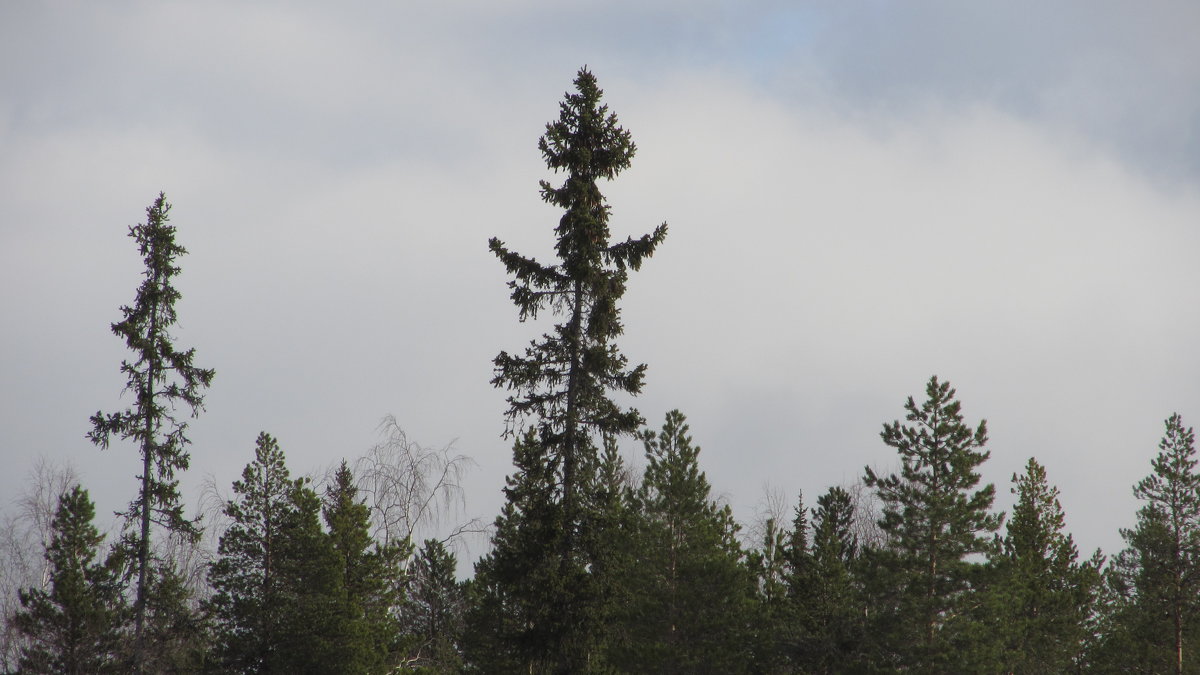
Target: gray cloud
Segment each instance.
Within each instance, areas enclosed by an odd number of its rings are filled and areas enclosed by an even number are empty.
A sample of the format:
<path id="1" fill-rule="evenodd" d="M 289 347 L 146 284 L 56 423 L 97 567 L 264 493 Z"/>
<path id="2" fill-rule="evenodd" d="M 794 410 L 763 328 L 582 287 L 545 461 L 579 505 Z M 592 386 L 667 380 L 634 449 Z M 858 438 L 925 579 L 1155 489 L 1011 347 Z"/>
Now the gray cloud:
<path id="1" fill-rule="evenodd" d="M 433 445 L 453 440 L 481 463 L 470 485 L 472 513 L 494 515 L 511 457 L 501 433 L 504 394 L 488 387 L 494 354 L 526 344 L 540 326 L 519 324 L 486 239 L 497 235 L 522 252 L 549 256 L 557 213 L 538 200 L 536 181 L 547 176 L 534 145 L 578 65 L 589 62 L 641 149 L 632 169 L 608 187 L 617 237 L 670 221 L 669 241 L 631 281 L 625 309 L 627 355 L 650 365 L 647 390 L 637 404 L 655 426 L 669 407 L 688 413 L 710 477 L 748 519 L 766 480 L 791 494 L 857 478 L 863 466 L 893 461 L 876 434 L 934 372 L 958 385 L 968 417 L 990 419 L 994 455 L 985 475 L 1001 489 L 1030 454 L 1047 464 L 1083 548 L 1117 546 L 1116 527 L 1133 519 L 1129 486 L 1146 472 L 1164 417 L 1197 401 L 1194 249 L 1200 204 L 1194 174 L 1195 54 L 1181 36 L 1187 7 L 1159 4 L 1126 17 L 1110 5 L 1097 10 L 960 9 L 954 4 L 822 6 L 799 12 L 782 4 L 663 3 L 578 7 L 476 3 L 433 7 L 207 4 L 6 7 L 0 25 L 0 57 L 23 66 L 0 72 L 0 285 L 4 286 L 0 408 L 0 495 L 15 495 L 33 455 L 75 460 L 106 509 L 120 508 L 131 493 L 135 452 L 124 446 L 100 454 L 83 440 L 88 414 L 119 406 L 121 345 L 107 330 L 138 283 L 139 260 L 123 234 L 160 188 L 167 191 L 184 246 L 180 340 L 219 372 L 204 415 L 194 423 L 193 487 L 209 472 L 226 485 L 246 462 L 259 429 L 277 434 L 295 470 L 310 471 L 365 450 L 382 415 L 393 412 L 412 437 Z"/>

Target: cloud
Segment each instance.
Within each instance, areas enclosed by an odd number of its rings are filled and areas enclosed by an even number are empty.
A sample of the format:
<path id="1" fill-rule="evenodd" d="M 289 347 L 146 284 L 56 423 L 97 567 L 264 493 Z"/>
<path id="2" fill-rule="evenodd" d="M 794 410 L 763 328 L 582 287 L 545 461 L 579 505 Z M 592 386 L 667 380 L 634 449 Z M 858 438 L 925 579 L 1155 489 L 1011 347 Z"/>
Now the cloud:
<path id="1" fill-rule="evenodd" d="M 435 446 L 453 439 L 482 465 L 470 484 L 472 513 L 496 513 L 511 455 L 501 433 L 504 394 L 488 386 L 494 354 L 520 348 L 545 326 L 517 323 L 502 267 L 485 249 L 490 235 L 527 254 L 549 257 L 557 213 L 538 199 L 537 180 L 548 177 L 534 144 L 580 64 L 589 63 L 640 149 L 631 169 L 604 189 L 614 209 L 614 236 L 639 235 L 668 220 L 669 239 L 628 285 L 623 351 L 651 368 L 639 406 L 653 427 L 675 406 L 688 413 L 710 479 L 748 519 L 764 482 L 814 492 L 894 460 L 876 436 L 934 372 L 957 385 L 969 419 L 989 418 L 994 456 L 985 474 L 1000 490 L 1031 454 L 1048 466 L 1082 547 L 1117 545 L 1116 524 L 1132 520 L 1131 484 L 1145 474 L 1165 416 L 1196 401 L 1194 264 L 1200 199 L 1186 163 L 1160 148 L 1188 156 L 1196 108 L 1193 48 L 1180 37 L 1184 7 L 1158 4 L 1126 29 L 1110 7 L 1086 26 L 1046 9 L 1039 19 L 931 3 L 881 13 L 754 3 L 748 8 L 663 2 L 615 12 L 605 4 L 550 12 L 545 4 L 356 5 L 126 4 L 65 10 L 43 5 L 0 25 L 0 55 L 27 66 L 0 74 L 0 140 L 0 282 L 4 350 L 0 448 L 6 458 L 44 455 L 77 457 L 103 508 L 123 507 L 137 466 L 132 447 L 99 453 L 82 440 L 88 414 L 119 407 L 121 345 L 107 330 L 135 289 L 141 265 L 124 235 L 160 188 L 167 191 L 184 246 L 180 340 L 218 371 L 205 414 L 193 423 L 193 483 L 209 472 L 226 485 L 248 460 L 259 429 L 276 434 L 298 473 L 365 450 L 382 415 L 394 412 L 411 437 Z M 0 493 L 15 494 L 21 471 L 12 470 Z"/>
<path id="2" fill-rule="evenodd" d="M 1200 121 L 1200 55 L 1189 27 L 1200 21 L 1200 10 L 1193 3 L 1170 1 L 1149 3 L 1134 9 L 1120 2 L 1066 3 L 966 4 L 936 0 L 899 5 L 861 4 L 837 5 L 812 11 L 808 21 L 818 27 L 812 38 L 796 45 L 776 76 L 786 81 L 788 69 L 799 61 L 820 64 L 815 73 L 824 85 L 852 102 L 851 107 L 871 107 L 892 112 L 946 103 L 990 106 L 1040 124 L 1053 123 L 1055 132 L 1083 133 L 1160 179 L 1175 179 L 1181 171 L 1191 183 L 1198 174 L 1196 129 Z"/>
<path id="3" fill-rule="evenodd" d="M 935 373 L 958 384 L 968 416 L 990 418 L 995 442 L 988 478 L 1001 484 L 1032 454 L 1058 471 L 1067 504 L 1083 504 L 1091 492 L 1125 495 L 1134 478 L 1146 473 L 1158 422 L 1195 393 L 1187 375 L 1199 366 L 1189 347 L 1200 334 L 1200 323 L 1177 312 L 1196 301 L 1189 252 L 1199 243 L 1193 226 L 1200 209 L 1197 191 L 1164 191 L 1101 148 L 995 109 L 977 108 L 859 124 L 812 109 L 786 107 L 733 84 L 708 81 L 659 92 L 624 118 L 640 121 L 641 151 L 628 182 L 609 191 L 622 223 L 666 216 L 673 230 L 661 252 L 632 283 L 627 313 L 630 356 L 652 364 L 647 397 L 688 411 L 715 483 L 726 485 L 746 513 L 762 481 L 811 490 L 856 476 L 862 465 L 895 460 L 875 437 L 881 423 L 902 416 L 902 402 Z M 1076 524 L 1084 541 L 1115 545 L 1111 524 L 1131 517 L 1132 499 L 1117 498 L 1076 511 L 1108 516 Z M 750 452 L 766 471 L 736 470 Z"/>

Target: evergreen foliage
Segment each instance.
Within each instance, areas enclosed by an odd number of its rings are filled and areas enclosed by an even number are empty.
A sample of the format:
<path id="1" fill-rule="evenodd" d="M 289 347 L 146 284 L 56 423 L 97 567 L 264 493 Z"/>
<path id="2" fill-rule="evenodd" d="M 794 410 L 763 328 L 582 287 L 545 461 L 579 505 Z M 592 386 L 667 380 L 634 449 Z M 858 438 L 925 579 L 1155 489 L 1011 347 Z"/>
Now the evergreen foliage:
<path id="1" fill-rule="evenodd" d="M 219 540 L 218 558 L 212 565 L 208 579 L 215 593 L 210 603 L 217 627 L 217 656 L 225 671 L 243 673 L 280 672 L 295 668 L 335 667 L 336 657 L 330 641 L 337 632 L 333 617 L 335 592 L 340 589 L 334 549 L 329 537 L 319 528 L 320 500 L 303 479 L 291 479 L 278 443 L 264 432 L 258 436 L 254 460 L 244 468 L 242 479 L 232 485 L 236 498 L 227 505 L 225 513 L 233 522 Z"/>
<path id="2" fill-rule="evenodd" d="M 777 611 L 780 623 L 774 627 L 773 648 L 768 647 L 768 653 L 773 654 L 776 670 L 785 666 L 790 670 L 798 670 L 806 666 L 814 650 L 812 643 L 814 598 L 818 579 L 811 548 L 809 510 L 806 506 L 803 491 L 797 497 L 790 529 L 786 534 L 781 555 L 784 560 L 784 580 L 786 603 L 782 609 Z"/>
<path id="3" fill-rule="evenodd" d="M 1031 457 L 1023 475 L 1013 475 L 1013 493 L 1018 497 L 1000 551 L 994 558 L 995 575 L 989 599 L 994 614 L 989 627 L 990 637 L 1000 642 L 996 657 L 1003 672 L 1028 673 L 1068 672 L 1079 664 L 1100 575 L 1096 559 L 1080 562 L 1073 538 L 1066 531 L 1063 511 L 1058 499 L 1059 490 L 1048 483 L 1045 469 Z"/>
<path id="4" fill-rule="evenodd" d="M 955 633 L 970 633 L 963 602 L 980 578 L 981 565 L 971 560 L 971 556 L 994 551 L 992 535 L 1001 525 L 1002 515 L 989 513 L 995 495 L 992 484 L 976 490 L 980 477 L 977 469 L 991 454 L 983 449 L 987 441 L 986 423 L 982 421 L 973 431 L 963 420 L 961 406 L 948 382 L 939 382 L 935 375 L 926 385 L 926 400 L 919 407 L 911 396 L 905 405 L 907 424 L 885 424 L 881 436 L 885 444 L 898 450 L 902 464 L 901 473 L 881 477 L 867 466 L 864 482 L 875 490 L 885 509 L 879 525 L 888 536 L 888 555 L 877 562 L 893 564 L 900 586 L 893 617 L 885 608 L 880 618 L 892 628 L 891 645 L 896 662 L 927 672 L 950 671 L 960 656 L 952 648 Z"/>
<path id="5" fill-rule="evenodd" d="M 792 606 L 788 593 L 787 579 L 789 570 L 788 562 L 785 554 L 788 536 L 786 529 L 779 527 L 775 518 L 768 518 L 764 524 L 759 549 L 748 553 L 747 563 L 756 583 L 758 602 L 754 619 L 751 623 L 753 631 L 754 669 L 759 672 L 786 672 L 786 658 L 783 645 L 789 640 L 792 626 Z"/>
<path id="6" fill-rule="evenodd" d="M 580 589 L 560 576 L 557 553 L 560 548 L 562 509 L 556 495 L 555 465 L 548 459 L 545 446 L 539 442 L 535 430 L 529 429 L 514 446 L 515 473 L 506 478 L 505 503 L 495 522 L 491 551 L 476 563 L 474 580 L 471 586 L 472 609 L 469 619 L 468 653 L 472 662 L 488 672 L 550 672 L 559 656 L 554 650 L 566 640 L 559 632 L 565 630 L 556 610 L 562 596 Z"/>
<path id="7" fill-rule="evenodd" d="M 851 570 L 857 561 L 858 541 L 852 530 L 854 509 L 850 494 L 843 488 L 834 486 L 818 498 L 813 514 L 813 532 L 811 588 L 807 597 L 810 604 L 806 612 L 809 620 L 806 627 L 809 634 L 807 657 L 803 660 L 804 672 L 823 673 L 841 673 L 856 669 L 860 656 L 864 628 L 862 602 Z"/>
<path id="8" fill-rule="evenodd" d="M 146 620 L 144 641 L 147 646 L 142 668 L 151 673 L 199 673 L 208 668 L 213 634 L 209 620 L 186 580 L 170 561 L 155 561 L 147 596 Z"/>
<path id="9" fill-rule="evenodd" d="M 642 481 L 632 501 L 641 516 L 635 541 L 639 559 L 630 579 L 632 644 L 617 664 L 626 672 L 641 670 L 662 673 L 728 673 L 745 671 L 749 662 L 748 627 L 754 584 L 736 536 L 738 528 L 728 506 L 720 506 L 711 499 L 711 488 L 698 463 L 699 447 L 694 447 L 684 415 L 677 410 L 669 412 L 660 433 L 648 431 L 643 434 L 647 464 Z"/>
<path id="10" fill-rule="evenodd" d="M 1165 422 L 1165 433 L 1159 445 L 1159 452 L 1152 462 L 1153 473 L 1134 486 L 1134 494 L 1146 504 L 1138 511 L 1136 527 L 1121 532 L 1129 547 L 1116 558 L 1106 574 L 1109 590 L 1106 623 L 1109 629 L 1098 650 L 1098 662 L 1106 667 L 1130 669 L 1148 668 L 1156 672 L 1200 672 L 1200 664 L 1195 663 L 1195 645 L 1200 636 L 1200 475 L 1197 471 L 1193 428 L 1184 428 L 1181 416 L 1174 414 Z"/>
<path id="11" fill-rule="evenodd" d="M 344 460 L 334 474 L 332 485 L 327 489 L 323 513 L 339 574 L 334 609 L 333 658 L 343 673 L 381 673 L 389 671 L 396 656 L 399 627 L 393 610 L 401 604 L 404 579 L 401 564 L 408 555 L 410 547 L 407 543 L 385 546 L 374 545 L 370 532 L 370 510 L 359 497 L 353 474 Z"/>
<path id="12" fill-rule="evenodd" d="M 619 653 L 636 638 L 630 618 L 630 611 L 635 605 L 635 593 L 630 582 L 630 575 L 642 562 L 637 537 L 643 515 L 632 504 L 632 492 L 635 480 L 621 456 L 615 437 L 605 436 L 595 482 L 589 493 L 588 511 L 594 521 L 584 545 L 591 563 L 590 573 L 597 615 L 597 643 L 603 647 L 594 669 L 598 671 L 610 666 Z"/>
<path id="13" fill-rule="evenodd" d="M 808 509 L 805 507 L 803 491 L 798 496 L 796 505 L 794 509 L 791 529 L 787 536 L 783 553 L 787 566 L 785 581 L 788 593 L 794 599 L 806 598 L 811 586 L 814 573 L 810 540 Z"/>
<path id="14" fill-rule="evenodd" d="M 410 589 L 405 614 L 405 627 L 414 644 L 407 661 L 410 666 L 431 673 L 457 673 L 464 667 L 461 647 L 466 601 L 463 585 L 456 580 L 457 559 L 438 539 L 429 539 L 424 542 L 413 563 Z"/>
<path id="15" fill-rule="evenodd" d="M 171 282 L 180 271 L 176 261 L 187 251 L 175 241 L 175 229 L 168 221 L 170 207 L 162 192 L 147 210 L 147 222 L 130 227 L 129 235 L 136 242 L 145 264 L 144 278 L 132 307 L 122 306 L 123 320 L 112 325 L 113 334 L 124 339 L 135 359 L 123 361 L 120 369 L 127 377 L 126 389 L 135 394 L 134 405 L 113 415 L 97 412 L 91 419 L 93 428 L 87 436 L 102 448 L 107 448 L 113 436 L 137 443 L 142 461 L 139 490 L 128 511 L 129 524 L 137 523 L 126 536 L 136 574 L 134 609 L 135 635 L 134 667 L 140 671 L 150 650 L 144 639 L 148 589 L 154 582 L 151 555 L 151 524 L 156 524 L 179 536 L 198 537 L 195 525 L 184 517 L 175 472 L 186 470 L 189 464 L 187 423 L 176 416 L 176 408 L 185 406 L 194 418 L 203 407 L 203 393 L 215 375 L 213 370 L 194 366 L 194 349 L 178 350 L 170 331 L 177 319 L 175 304 L 181 297 Z"/>
<path id="16" fill-rule="evenodd" d="M 536 524 L 531 537 L 516 531 L 497 537 L 494 558 L 480 570 L 495 577 L 483 580 L 480 589 L 493 589 L 523 607 L 521 624 L 514 634 L 524 636 L 506 652 L 521 653 L 550 672 L 582 672 L 596 665 L 600 609 L 587 549 L 597 520 L 588 511 L 588 491 L 595 483 L 597 437 L 634 433 L 643 420 L 635 409 L 624 409 L 611 398 L 612 393 L 636 394 L 641 390 L 645 365 L 631 367 L 613 342 L 623 332 L 618 306 L 630 270 L 637 270 L 667 234 L 665 224 L 642 237 L 610 245 L 609 208 L 596 182 L 613 179 L 629 165 L 636 149 L 629 134 L 608 110 L 594 76 L 585 67 L 575 79 L 575 93 L 568 93 L 560 106 L 559 120 L 549 123 L 538 147 L 550 169 L 567 173 L 560 187 L 541 181 L 542 199 L 565 210 L 555 231 L 558 262 L 549 266 L 510 250 L 494 237 L 489 246 L 515 278 L 509 285 L 521 319 L 534 318 L 547 309 L 565 319 L 519 355 L 502 352 L 496 357 L 493 385 L 510 390 L 508 420 L 510 434 L 531 420 L 533 435 L 522 436 L 513 452 L 546 464 L 537 472 L 550 492 L 543 495 L 548 522 Z M 498 587 L 515 575 L 496 567 L 503 561 L 536 569 L 537 586 Z M 520 560 L 501 548 L 509 543 L 523 545 L 523 556 L 552 556 L 554 560 Z M 510 529 L 534 525 L 518 510 L 502 516 Z M 527 460 L 517 458 L 518 475 L 529 468 Z M 533 596 L 519 598 L 527 589 Z M 526 485 L 528 476 L 515 484 Z"/>
<path id="17" fill-rule="evenodd" d="M 49 589 L 33 588 L 23 589 L 19 595 L 22 608 L 13 618 L 17 630 L 29 639 L 21 654 L 20 669 L 21 673 L 83 675 L 126 672 L 121 660 L 122 630 L 126 617 L 126 609 L 121 592 L 119 566 L 108 560 L 98 560 L 100 547 L 104 538 L 93 525 L 94 507 L 86 491 L 77 485 L 61 496 L 52 525 L 51 539 L 45 554 L 49 567 Z"/>
<path id="18" fill-rule="evenodd" d="M 784 600 L 778 608 L 767 613 L 768 629 L 773 638 L 763 651 L 769 658 L 759 668 L 765 672 L 790 672 L 823 673 L 857 671 L 862 660 L 861 647 L 863 616 L 862 600 L 854 574 L 858 545 L 853 531 L 854 509 L 849 493 L 839 487 L 832 487 L 817 500 L 818 508 L 808 511 L 802 493 L 798 499 L 790 531 L 780 537 L 781 555 L 784 560 Z M 764 599 L 771 606 L 769 594 Z"/>
<path id="19" fill-rule="evenodd" d="M 339 641 L 350 632 L 345 623 L 342 569 L 331 538 L 321 527 L 320 520 L 322 501 L 306 479 L 298 479 L 290 493 L 290 509 L 285 513 L 279 550 L 277 584 L 280 591 L 280 605 L 266 607 L 280 616 L 282 630 L 280 648 L 275 655 L 280 668 L 290 672 L 337 672 L 364 673 L 363 669 L 344 670 L 343 659 L 348 651 L 357 651 L 362 645 L 344 645 Z"/>

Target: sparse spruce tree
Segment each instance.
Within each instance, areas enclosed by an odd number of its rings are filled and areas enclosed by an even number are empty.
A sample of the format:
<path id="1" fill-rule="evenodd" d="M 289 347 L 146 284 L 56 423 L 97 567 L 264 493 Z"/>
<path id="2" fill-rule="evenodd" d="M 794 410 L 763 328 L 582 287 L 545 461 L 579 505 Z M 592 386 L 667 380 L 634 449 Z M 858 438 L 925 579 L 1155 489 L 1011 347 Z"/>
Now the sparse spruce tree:
<path id="1" fill-rule="evenodd" d="M 139 492 L 129 507 L 126 538 L 135 572 L 133 668 L 142 673 L 145 658 L 155 648 L 144 641 L 148 589 L 153 585 L 151 551 L 152 525 L 157 525 L 178 536 L 198 537 L 195 524 L 184 516 L 175 473 L 189 468 L 187 423 L 176 416 L 181 406 L 194 417 L 203 409 L 203 394 L 214 376 L 214 370 L 194 366 L 194 349 L 177 349 L 170 331 L 177 319 L 175 304 L 181 298 L 172 281 L 180 271 L 176 260 L 187 251 L 175 241 L 176 229 L 167 222 L 170 206 L 161 193 L 147 210 L 147 222 L 130 227 L 129 236 L 134 239 L 145 262 L 144 280 L 138 290 L 133 306 L 122 306 L 123 320 L 112 325 L 112 332 L 123 339 L 135 357 L 122 363 L 121 370 L 127 377 L 126 389 L 135 395 L 133 406 L 114 414 L 95 413 L 88 437 L 102 448 L 107 448 L 113 436 L 135 442 L 142 458 Z"/>
<path id="2" fill-rule="evenodd" d="M 630 270 L 637 270 L 667 235 L 665 224 L 644 236 L 610 244 L 609 209 L 597 182 L 612 179 L 629 166 L 636 149 L 629 134 L 601 102 L 602 94 L 594 76 L 586 68 L 579 71 L 573 92 L 561 103 L 559 119 L 548 124 L 538 146 L 549 168 L 567 174 L 561 187 L 541 182 L 542 199 L 565 210 L 555 231 L 558 262 L 547 265 L 508 249 L 499 239 L 491 239 L 490 248 L 515 278 L 509 285 L 521 319 L 535 319 L 546 309 L 564 320 L 520 354 L 500 353 L 496 358 L 493 385 L 510 390 L 508 417 L 510 434 L 528 426 L 535 434 L 521 437 L 513 454 L 537 455 L 549 471 L 547 503 L 555 526 L 551 536 L 525 554 L 555 559 L 524 562 L 546 575 L 533 597 L 520 600 L 528 608 L 521 634 L 542 638 L 522 641 L 521 650 L 538 665 L 538 672 L 584 672 L 597 666 L 600 592 L 594 588 L 586 542 L 595 535 L 587 531 L 598 521 L 587 512 L 600 437 L 634 433 L 643 421 L 637 410 L 621 408 L 611 395 L 639 393 L 646 366 L 630 366 L 614 342 L 623 331 L 618 307 Z M 493 589 L 499 577 L 511 577 L 490 563 L 479 569 L 485 576 L 478 588 Z M 497 537 L 494 563 L 511 557 L 501 548 L 511 537 Z M 502 589 L 511 601 L 520 588 Z M 508 526 L 530 525 L 524 517 Z M 524 459 L 516 458 L 519 472 Z M 548 619 L 553 625 L 535 625 Z"/>
<path id="3" fill-rule="evenodd" d="M 120 587 L 120 569 L 105 560 L 98 560 L 103 537 L 93 525 L 94 507 L 86 491 L 77 485 L 62 496 L 52 524 L 51 541 L 45 553 L 49 566 L 49 588 L 24 588 L 19 595 L 22 608 L 13 618 L 16 629 L 28 639 L 20 657 L 20 673 L 84 675 L 126 672 L 120 653 L 126 611 Z"/>
<path id="4" fill-rule="evenodd" d="M 934 377 L 926 385 L 926 401 L 919 405 L 910 397 L 906 404 L 906 423 L 885 424 L 881 436 L 885 444 L 897 450 L 902 464 L 901 473 L 881 477 L 867 466 L 864 482 L 876 491 L 884 509 L 880 525 L 887 535 L 891 562 L 899 586 L 895 616 L 887 616 L 888 607 L 879 618 L 893 628 L 890 646 L 897 664 L 924 672 L 952 672 L 963 657 L 952 649 L 955 634 L 971 630 L 960 623 L 968 618 L 961 605 L 977 585 L 983 567 L 971 557 L 995 550 L 993 534 L 1002 524 L 1002 515 L 990 513 L 994 497 L 994 485 L 976 489 L 980 479 L 978 468 L 988 457 L 986 423 L 982 421 L 974 430 L 964 422 L 954 388 Z"/>

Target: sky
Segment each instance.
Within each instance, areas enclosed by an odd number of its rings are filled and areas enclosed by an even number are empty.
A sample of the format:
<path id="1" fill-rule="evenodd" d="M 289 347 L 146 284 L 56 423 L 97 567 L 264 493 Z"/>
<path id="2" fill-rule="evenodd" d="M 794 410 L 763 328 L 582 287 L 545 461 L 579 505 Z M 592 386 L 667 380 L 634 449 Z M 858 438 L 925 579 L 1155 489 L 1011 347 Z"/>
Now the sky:
<path id="1" fill-rule="evenodd" d="M 562 180 L 545 167 L 536 143 L 581 66 L 590 68 L 639 148 L 631 168 L 605 186 L 616 240 L 668 223 L 668 239 L 627 285 L 619 346 L 632 363 L 648 363 L 645 389 L 633 402 L 655 428 L 669 409 L 684 411 L 714 490 L 748 526 L 762 510 L 766 493 L 815 495 L 899 462 L 878 434 L 934 374 L 956 386 L 968 423 L 988 420 L 991 456 L 981 474 L 997 487 L 997 510 L 1011 507 L 1010 479 L 1032 455 L 1048 468 L 1081 551 L 1117 552 L 1138 506 L 1130 487 L 1147 473 L 1169 414 L 1200 422 L 1200 62 L 1200 6 L 1190 2 L 726 2 L 718 0 L 573 2 L 218 2 L 6 2 L 0 10 L 0 509 L 20 495 L 38 458 L 75 466 L 103 513 L 122 509 L 136 491 L 137 451 L 127 443 L 100 452 L 85 439 L 91 414 L 129 406 L 119 366 L 128 353 L 109 327 L 133 300 L 143 266 L 127 230 L 163 190 L 182 246 L 177 346 L 196 348 L 196 364 L 217 370 L 203 413 L 190 423 L 192 465 L 182 482 L 190 506 L 206 479 L 227 487 L 250 459 L 260 430 L 276 435 L 294 473 L 316 472 L 366 452 L 389 413 L 415 441 L 471 456 L 465 516 L 495 517 L 512 457 L 504 432 L 505 393 L 489 386 L 495 354 L 520 349 L 548 326 L 519 323 L 502 265 L 487 250 L 493 235 L 526 255 L 550 258 L 558 216 L 538 195 L 538 180 Z M 627 460 L 644 465 L 638 444 L 625 441 Z"/>

